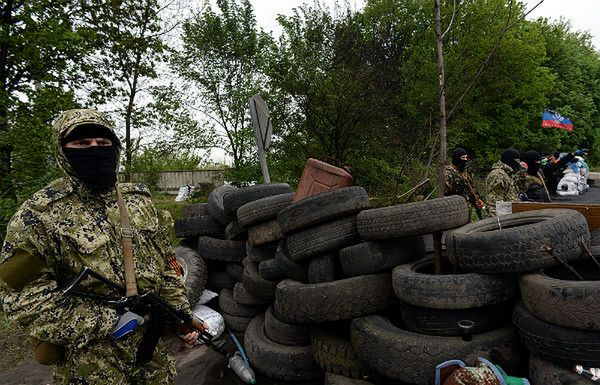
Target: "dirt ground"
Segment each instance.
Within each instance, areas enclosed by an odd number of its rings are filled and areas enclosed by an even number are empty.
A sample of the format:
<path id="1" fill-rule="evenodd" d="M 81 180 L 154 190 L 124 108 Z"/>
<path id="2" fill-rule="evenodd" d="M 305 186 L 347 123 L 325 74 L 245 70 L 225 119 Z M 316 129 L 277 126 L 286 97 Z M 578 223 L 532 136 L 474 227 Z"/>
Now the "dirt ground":
<path id="1" fill-rule="evenodd" d="M 0 384 L 11 385 L 40 385 L 53 384 L 50 367 L 40 365 L 32 358 L 30 350 L 20 342 L 26 337 L 18 331 L 11 336 L 3 340 L 0 344 L 3 354 L 0 354 L 0 364 L 3 369 L 0 373 Z M 211 367 L 219 364 L 220 357 L 203 346 L 199 346 L 192 349 L 184 349 L 182 344 L 174 339 L 178 338 L 173 336 L 168 345 L 173 347 L 174 355 L 177 359 L 178 373 L 176 384 L 184 385 L 189 384 L 206 384 L 205 378 Z M 19 351 L 7 351 L 12 346 L 20 346 Z M 223 382 L 223 384 L 229 383 L 234 384 L 237 382 Z"/>
<path id="2" fill-rule="evenodd" d="M 165 343 L 177 361 L 177 374 L 175 378 L 175 385 L 239 385 L 243 384 L 227 366 L 227 360 L 218 354 L 204 346 L 198 346 L 191 349 L 184 348 L 182 343 L 176 335 L 165 338 Z M 20 359 L 15 359 L 15 355 L 4 353 L 10 345 L 6 339 L 0 345 L 1 349 L 0 354 L 0 363 L 6 365 L 0 372 L 0 384 L 7 385 L 53 385 L 50 367 L 38 364 L 32 357 L 29 349 L 19 353 Z M 289 383 L 268 378 L 257 373 L 257 383 L 264 385 L 284 385 Z M 16 339 L 22 340 L 25 336 L 15 334 L 13 344 L 24 345 Z M 317 383 L 294 382 L 294 385 L 316 385 Z M 227 344 L 224 348 L 229 351 L 233 351 L 233 345 Z M 13 361 L 9 362 L 12 357 Z"/>

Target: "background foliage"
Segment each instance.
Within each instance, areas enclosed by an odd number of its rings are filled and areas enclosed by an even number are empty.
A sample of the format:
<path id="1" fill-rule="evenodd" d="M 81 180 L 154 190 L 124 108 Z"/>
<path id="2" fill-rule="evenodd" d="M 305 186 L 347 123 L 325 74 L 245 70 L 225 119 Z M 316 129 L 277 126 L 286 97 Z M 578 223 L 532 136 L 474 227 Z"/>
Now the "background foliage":
<path id="1" fill-rule="evenodd" d="M 60 111 L 84 105 L 109 112 L 126 140 L 127 170 L 155 175 L 163 169 L 190 169 L 209 163 L 213 152 L 222 150 L 232 161 L 225 178 L 237 185 L 262 182 L 247 106 L 248 97 L 259 92 L 271 109 L 274 129 L 273 144 L 267 156 L 272 180 L 296 184 L 307 157 L 335 159 L 353 169 L 356 184 L 364 185 L 373 196 L 399 196 L 426 178 L 434 178 L 437 154 L 437 72 L 433 26 L 433 1 L 411 0 L 368 0 L 364 9 L 354 13 L 342 4 L 331 10 L 316 3 L 298 8 L 290 15 L 280 17 L 281 36 L 268 35 L 258 27 L 249 0 L 221 0 L 200 2 L 146 0 L 44 0 L 29 2 L 8 1 L 0 17 L 0 233 L 17 206 L 28 196 L 58 175 L 49 150 L 50 124 Z M 474 157 L 483 174 L 504 148 L 533 149 L 546 153 L 588 147 L 591 165 L 600 161 L 600 55 L 592 46 L 590 36 L 572 29 L 566 21 L 522 20 L 525 6 L 513 0 L 464 0 L 457 3 L 455 18 L 444 41 L 446 66 L 449 148 L 464 146 Z M 549 107 L 572 119 L 576 128 L 574 132 L 541 128 L 541 111 Z M 443 29 L 449 27 L 454 1 L 442 1 Z M 433 182 L 418 193 L 424 198 L 433 192 Z"/>

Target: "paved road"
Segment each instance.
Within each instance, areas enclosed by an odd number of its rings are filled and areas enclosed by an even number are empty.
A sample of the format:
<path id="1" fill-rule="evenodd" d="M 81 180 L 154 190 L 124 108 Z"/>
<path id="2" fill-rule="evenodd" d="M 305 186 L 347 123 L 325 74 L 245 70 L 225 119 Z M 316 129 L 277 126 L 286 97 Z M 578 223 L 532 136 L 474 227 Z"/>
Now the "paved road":
<path id="1" fill-rule="evenodd" d="M 600 186 L 592 186 L 589 191 L 577 196 L 561 197 L 552 197 L 553 201 L 562 203 L 589 204 L 600 204 Z"/>

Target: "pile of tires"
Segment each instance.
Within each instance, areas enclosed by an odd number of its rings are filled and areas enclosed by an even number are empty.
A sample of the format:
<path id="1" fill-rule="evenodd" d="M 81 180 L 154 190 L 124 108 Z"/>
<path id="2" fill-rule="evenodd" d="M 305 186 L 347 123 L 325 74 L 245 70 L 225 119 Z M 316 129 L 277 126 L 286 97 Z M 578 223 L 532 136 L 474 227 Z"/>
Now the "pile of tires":
<path id="1" fill-rule="evenodd" d="M 263 275 L 265 263 L 269 262 L 278 273 L 271 278 L 279 281 L 273 288 L 272 305 L 265 314 L 254 319 L 246 334 L 245 347 L 251 362 L 258 371 L 276 379 L 309 381 L 322 378 L 324 369 L 351 377 L 360 378 L 370 375 L 370 370 L 358 360 L 349 340 L 348 321 L 335 327 L 330 326 L 333 321 L 347 320 L 357 315 L 368 314 L 383 309 L 391 296 L 391 286 L 389 276 L 374 274 L 362 277 L 348 277 L 343 273 L 339 259 L 340 249 L 359 242 L 356 226 L 356 214 L 369 205 L 366 191 L 359 187 L 348 187 L 311 196 L 279 210 L 276 221 L 281 231 L 282 238 L 278 243 L 274 260 L 261 262 L 258 273 Z M 319 322 L 319 331 L 313 326 Z"/>
<path id="2" fill-rule="evenodd" d="M 425 258 L 424 234 L 459 227 L 467 222 L 467 207 L 464 199 L 455 197 L 384 208 L 368 209 L 368 196 L 361 187 L 348 187 L 302 199 L 279 212 L 278 219 L 286 239 L 280 245 L 276 259 L 286 274 L 292 278 L 278 283 L 273 311 L 275 319 L 294 325 L 310 327 L 313 357 L 330 381 L 333 375 L 337 382 L 346 379 L 387 383 L 389 378 L 407 380 L 394 375 L 390 367 L 405 364 L 389 354 L 384 344 L 390 341 L 386 338 L 365 342 L 361 333 L 367 329 L 360 327 L 362 321 L 376 317 L 392 327 L 391 319 L 399 319 L 400 303 L 394 294 L 392 270 L 404 264 Z M 399 328 L 396 337 L 405 338 Z M 436 220 L 435 215 L 442 219 L 450 216 L 451 220 Z"/>
<path id="3" fill-rule="evenodd" d="M 199 260 L 206 266 L 205 287 L 219 294 L 218 308 L 224 319 L 226 325 L 241 338 L 252 319 L 256 316 L 263 313 L 274 295 L 275 283 L 267 282 L 258 275 L 258 266 L 261 261 L 274 259 L 277 243 L 280 238 L 278 229 L 268 224 L 276 218 L 277 212 L 291 201 L 292 191 L 288 184 L 274 183 L 241 188 L 230 186 L 221 186 L 212 191 L 208 198 L 208 203 L 183 206 L 182 218 L 175 222 L 175 233 L 189 249 L 194 249 Z M 238 209 L 246 206 L 242 211 L 241 224 L 238 220 L 237 213 Z M 195 287 L 199 285 L 186 281 L 186 287 Z M 270 286 L 273 293 L 269 294 L 265 286 Z"/>
<path id="4" fill-rule="evenodd" d="M 513 320 L 519 331 L 521 339 L 531 352 L 530 373 L 533 384 L 562 384 L 560 377 L 574 376 L 572 369 L 574 365 L 581 365 L 585 367 L 600 367 L 600 266 L 590 258 L 569 263 L 569 267 L 561 265 L 544 269 L 537 272 L 523 275 L 520 278 L 522 301 L 513 311 Z M 557 374 L 550 378 L 540 366 L 553 368 L 552 372 Z M 583 378 L 578 379 L 583 384 Z"/>
<path id="5" fill-rule="evenodd" d="M 446 238 L 450 261 L 455 267 L 490 276 L 495 273 L 508 277 L 518 275 L 521 299 L 513 308 L 512 319 L 521 341 L 530 352 L 529 367 L 529 379 L 533 385 L 583 384 L 585 380 L 572 372 L 573 366 L 600 367 L 600 264 L 585 253 L 586 245 L 590 245 L 590 237 L 585 216 L 574 210 L 545 209 L 513 214 L 472 223 L 449 233 Z"/>
<path id="6" fill-rule="evenodd" d="M 435 367 L 442 362 L 451 359 L 469 360 L 481 356 L 490 358 L 495 352 L 506 352 L 510 357 L 515 335 L 506 325 L 510 322 L 510 302 L 516 294 L 516 282 L 508 278 L 483 276 L 475 274 L 455 274 L 435 275 L 433 258 L 424 256 L 422 241 L 423 235 L 455 229 L 468 223 L 468 208 L 463 197 L 451 196 L 432 200 L 362 211 L 358 216 L 358 230 L 361 237 L 366 242 L 360 245 L 364 249 L 374 249 L 383 251 L 379 255 L 360 261 L 375 266 L 394 265 L 391 276 L 396 302 L 391 312 L 357 318 L 351 322 L 351 340 L 360 360 L 385 377 L 411 384 L 433 384 L 435 380 Z M 463 341 L 458 321 L 471 320 L 475 325 L 470 332 L 474 335 L 470 341 Z M 453 270 L 445 265 L 445 272 Z M 505 316 L 498 317 L 504 310 Z"/>
<path id="7" fill-rule="evenodd" d="M 447 360 L 459 359 L 470 364 L 480 356 L 500 365 L 506 372 L 523 375 L 528 355 L 523 345 L 531 351 L 529 370 L 532 384 L 562 384 L 562 378 L 578 379 L 567 370 L 574 364 L 600 367 L 599 268 L 591 258 L 580 260 L 590 237 L 585 218 L 574 210 L 542 210 L 515 214 L 468 223 L 468 208 L 463 197 L 454 196 L 389 207 L 369 209 L 367 192 L 361 187 L 353 186 L 318 194 L 293 203 L 291 188 L 277 184 L 253 186 L 245 189 L 221 188 L 208 200 L 209 215 L 223 227 L 224 234 L 198 234 L 197 249 L 208 270 L 207 287 L 220 288 L 219 306 L 227 325 L 244 337 L 244 345 L 253 368 L 266 376 L 285 381 L 322 381 L 333 384 L 399 383 L 431 385 L 435 383 L 435 366 Z M 424 235 L 446 231 L 446 250 L 442 260 L 443 274 L 435 276 L 433 257 L 425 252 Z M 230 283 L 219 286 L 210 275 L 226 273 Z M 574 282 L 572 269 L 583 275 L 583 282 Z"/>

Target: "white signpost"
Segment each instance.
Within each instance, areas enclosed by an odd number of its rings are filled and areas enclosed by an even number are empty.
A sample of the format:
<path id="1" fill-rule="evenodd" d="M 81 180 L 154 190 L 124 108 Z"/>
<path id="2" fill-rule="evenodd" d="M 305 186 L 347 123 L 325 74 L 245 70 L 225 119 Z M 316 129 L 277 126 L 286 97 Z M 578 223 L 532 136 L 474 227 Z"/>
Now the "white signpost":
<path id="1" fill-rule="evenodd" d="M 267 165 L 265 151 L 269 148 L 272 134 L 272 126 L 270 113 L 266 104 L 260 95 L 256 94 L 249 99 L 249 107 L 253 125 L 256 140 L 258 148 L 258 152 L 263 176 L 265 183 L 270 183 L 270 178 Z"/>

